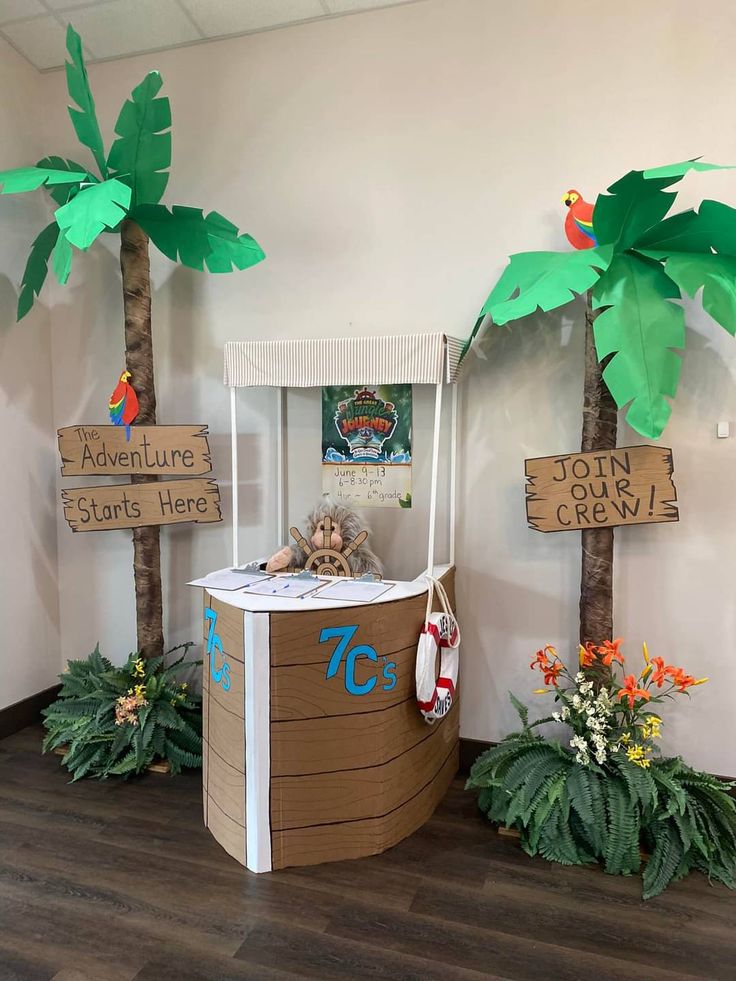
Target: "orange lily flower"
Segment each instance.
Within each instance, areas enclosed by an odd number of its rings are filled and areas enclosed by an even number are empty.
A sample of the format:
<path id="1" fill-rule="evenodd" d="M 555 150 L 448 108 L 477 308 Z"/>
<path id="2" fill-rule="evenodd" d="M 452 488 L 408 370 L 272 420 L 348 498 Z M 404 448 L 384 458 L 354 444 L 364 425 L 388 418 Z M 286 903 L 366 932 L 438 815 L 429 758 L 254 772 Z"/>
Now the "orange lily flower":
<path id="1" fill-rule="evenodd" d="M 581 667 L 590 667 L 596 662 L 595 646 L 592 642 L 588 642 L 584 646 L 579 644 L 579 662 Z"/>
<path id="2" fill-rule="evenodd" d="M 544 670 L 544 681 L 545 685 L 553 684 L 556 687 L 558 683 L 557 678 L 563 669 L 563 665 L 558 661 L 547 666 Z"/>
<path id="3" fill-rule="evenodd" d="M 635 701 L 637 697 L 646 700 L 650 700 L 650 695 L 648 691 L 637 686 L 637 678 L 632 674 L 625 677 L 622 689 L 618 692 L 618 698 L 621 700 L 629 698 L 629 708 L 633 709 Z"/>
<path id="4" fill-rule="evenodd" d="M 666 666 L 663 658 L 658 656 L 650 658 L 650 662 L 654 667 L 654 671 L 652 675 L 652 681 L 660 689 L 666 679 L 666 675 L 672 670 L 670 666 Z"/>
<path id="5" fill-rule="evenodd" d="M 705 683 L 710 679 L 706 677 L 697 680 L 694 676 L 687 673 L 682 668 L 666 669 L 671 676 L 673 684 L 677 686 L 680 692 L 685 692 L 687 688 Z"/>
<path id="6" fill-rule="evenodd" d="M 696 684 L 695 677 L 687 673 L 682 667 L 666 666 L 665 673 L 671 677 L 673 685 L 677 686 L 679 691 L 684 692 L 687 688 Z"/>
<path id="7" fill-rule="evenodd" d="M 557 658 L 557 652 L 555 648 L 550 645 L 548 645 L 537 651 L 534 659 L 530 664 L 531 669 L 538 667 L 543 670 L 546 670 L 550 665 L 549 652 L 551 652 L 553 658 Z"/>
<path id="8" fill-rule="evenodd" d="M 614 660 L 624 665 L 624 657 L 619 648 L 623 642 L 623 638 L 618 638 L 612 641 L 604 641 L 602 645 L 598 646 L 596 650 L 601 657 L 603 664 L 610 667 Z"/>
<path id="9" fill-rule="evenodd" d="M 689 687 L 696 683 L 695 677 L 686 673 L 682 673 L 684 674 L 678 679 L 679 692 L 683 692 Z"/>

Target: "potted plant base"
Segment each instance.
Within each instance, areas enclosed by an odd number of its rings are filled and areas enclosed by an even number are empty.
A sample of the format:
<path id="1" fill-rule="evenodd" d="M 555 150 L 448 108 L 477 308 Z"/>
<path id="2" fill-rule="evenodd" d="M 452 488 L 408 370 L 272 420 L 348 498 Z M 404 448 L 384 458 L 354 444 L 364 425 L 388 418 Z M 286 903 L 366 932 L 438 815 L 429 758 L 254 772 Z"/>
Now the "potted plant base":
<path id="1" fill-rule="evenodd" d="M 649 856 L 642 874 L 644 900 L 658 895 L 670 884 L 696 869 L 731 888 L 736 888 L 736 801 L 730 792 L 735 785 L 690 768 L 681 758 L 661 758 L 655 751 L 663 722 L 650 708 L 708 679 L 696 679 L 659 658 L 650 658 L 644 646 L 644 667 L 638 677 L 630 673 L 620 680 L 612 673 L 609 687 L 596 688 L 585 672 L 597 666 L 624 665 L 620 640 L 580 649 L 581 670 L 573 677 L 550 646 L 538 652 L 531 666 L 543 672 L 546 687 L 536 693 L 554 692 L 561 709 L 530 724 L 527 707 L 511 695 L 523 727 L 477 758 L 466 786 L 479 791 L 478 805 L 492 822 L 517 831 L 524 851 L 567 865 L 600 863 L 608 874 L 634 875 L 642 870 L 643 854 Z M 566 723 L 573 730 L 568 746 L 536 734 L 535 727 L 551 721 Z"/>
<path id="2" fill-rule="evenodd" d="M 96 648 L 86 660 L 70 661 L 61 677 L 62 685 L 58 700 L 42 712 L 47 733 L 42 750 L 58 753 L 75 781 L 85 776 L 103 778 L 110 776 L 127 777 L 147 771 L 177 774 L 185 767 L 200 768 L 202 761 L 201 697 L 190 692 L 187 684 L 176 681 L 178 673 L 198 662 L 184 662 L 190 644 L 185 644 L 162 657 L 145 660 L 132 653 L 123 667 L 116 668 Z M 175 660 L 167 665 L 167 657 L 178 649 L 184 652 Z"/>

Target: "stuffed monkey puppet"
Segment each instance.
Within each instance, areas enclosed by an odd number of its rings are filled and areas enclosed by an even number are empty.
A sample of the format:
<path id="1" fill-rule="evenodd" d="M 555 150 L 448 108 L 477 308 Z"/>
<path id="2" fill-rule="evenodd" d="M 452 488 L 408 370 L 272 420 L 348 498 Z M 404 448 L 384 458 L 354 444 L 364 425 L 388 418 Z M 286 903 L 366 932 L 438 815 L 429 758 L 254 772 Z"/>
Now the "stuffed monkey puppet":
<path id="1" fill-rule="evenodd" d="M 332 520 L 332 532 L 329 547 L 337 551 L 342 551 L 343 547 L 354 540 L 364 528 L 364 524 L 352 508 L 338 503 L 332 497 L 325 495 L 308 516 L 304 533 L 315 549 L 323 548 L 324 541 L 324 523 L 327 516 Z M 353 576 L 360 576 L 370 572 L 380 578 L 383 573 L 383 566 L 380 560 L 364 541 L 346 558 Z M 282 548 L 269 559 L 265 567 L 266 571 L 271 573 L 305 566 L 308 556 L 297 544 Z"/>

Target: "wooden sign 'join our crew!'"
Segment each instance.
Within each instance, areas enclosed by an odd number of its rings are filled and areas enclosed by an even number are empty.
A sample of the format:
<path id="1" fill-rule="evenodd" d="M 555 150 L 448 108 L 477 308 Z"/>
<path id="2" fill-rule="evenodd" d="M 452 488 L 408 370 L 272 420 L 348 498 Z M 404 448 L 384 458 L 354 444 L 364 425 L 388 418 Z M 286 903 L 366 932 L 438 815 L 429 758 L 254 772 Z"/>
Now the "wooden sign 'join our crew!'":
<path id="1" fill-rule="evenodd" d="M 531 459 L 525 460 L 527 519 L 530 527 L 541 532 L 567 531 L 635 524 L 677 521 L 679 517 L 676 505 L 677 493 L 672 477 L 673 465 L 672 450 L 650 444 L 606 450 Z"/>
<path id="2" fill-rule="evenodd" d="M 217 481 L 201 478 L 212 471 L 206 426 L 131 426 L 128 435 L 123 426 L 103 425 L 99 426 L 73 426 L 58 430 L 59 450 L 62 462 L 62 476 L 92 476 L 139 475 L 151 477 L 189 477 L 183 480 L 151 480 L 143 482 L 69 488 L 62 491 L 65 518 L 74 532 L 113 530 L 185 522 L 217 522 L 222 519 Z"/>

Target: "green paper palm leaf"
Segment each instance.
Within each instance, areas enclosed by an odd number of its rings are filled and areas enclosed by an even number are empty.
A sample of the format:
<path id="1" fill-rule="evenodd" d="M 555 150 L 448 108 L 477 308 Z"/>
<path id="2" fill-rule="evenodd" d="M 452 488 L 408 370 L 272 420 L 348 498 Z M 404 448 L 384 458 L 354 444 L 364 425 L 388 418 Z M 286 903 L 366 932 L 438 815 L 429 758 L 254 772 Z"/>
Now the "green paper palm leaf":
<path id="1" fill-rule="evenodd" d="M 548 311 L 567 303 L 577 294 L 583 293 L 595 284 L 601 273 L 610 263 L 613 251 L 610 247 L 599 248 L 580 251 L 560 252 L 532 252 L 512 255 L 506 268 L 482 308 L 480 318 L 489 313 L 495 324 L 500 325 L 530 314 L 539 309 Z"/>
<path id="2" fill-rule="evenodd" d="M 732 335 L 736 334 L 736 255 L 720 255 L 709 253 L 673 253 L 665 262 L 665 273 L 691 298 L 703 287 L 702 304 L 705 311 Z"/>
<path id="3" fill-rule="evenodd" d="M 21 290 L 19 295 L 17 311 L 18 322 L 30 311 L 35 299 L 40 293 L 47 275 L 49 258 L 56 244 L 59 233 L 57 222 L 51 222 L 37 237 L 32 244 L 23 276 Z"/>
<path id="4" fill-rule="evenodd" d="M 619 408 L 631 403 L 625 418 L 631 427 L 647 438 L 658 439 L 671 415 L 671 407 L 666 397 L 675 397 L 682 360 L 672 349 L 686 346 L 683 309 L 670 301 L 680 293 L 659 264 L 630 254 L 616 256 L 593 290 L 594 307 L 606 307 L 596 319 L 593 332 L 599 361 L 613 355 L 603 372 L 603 378 Z"/>
<path id="5" fill-rule="evenodd" d="M 659 259 L 664 258 L 675 252 L 693 252 L 708 253 L 714 251 L 736 255 L 736 210 L 720 202 L 706 199 L 702 202 L 698 211 L 690 210 L 673 215 L 648 231 L 635 242 L 635 250 Z"/>
<path id="6" fill-rule="evenodd" d="M 178 261 L 188 267 L 202 271 L 205 265 L 210 272 L 230 272 L 234 267 L 241 270 L 257 264 L 265 257 L 264 252 L 255 240 L 248 234 L 240 234 L 236 226 L 215 211 L 205 216 L 201 209 L 173 205 L 171 212 L 162 204 L 139 205 L 130 216 L 140 225 L 160 251 L 173 261 Z"/>
<path id="7" fill-rule="evenodd" d="M 86 173 L 84 177 L 71 183 L 62 183 L 48 186 L 48 190 L 51 197 L 58 205 L 65 205 L 72 194 L 77 192 L 82 182 L 95 182 L 96 178 L 92 175 Z M 84 167 L 74 161 L 57 156 L 49 156 L 37 162 L 37 167 L 59 171 L 65 170 L 75 174 L 84 173 Z"/>
<path id="8" fill-rule="evenodd" d="M 730 169 L 736 169 L 735 165 L 720 165 L 708 163 L 697 159 L 693 159 L 669 165 L 666 165 L 654 168 L 649 168 L 643 171 L 643 175 L 645 179 L 669 178 L 674 177 L 678 178 L 693 170 L 700 172 Z"/>
<path id="9" fill-rule="evenodd" d="M 171 163 L 171 132 L 163 132 L 171 127 L 171 112 L 168 98 L 155 98 L 163 83 L 159 72 L 152 72 L 131 92 L 131 98 L 124 103 L 115 126 L 118 137 L 112 145 L 108 158 L 110 173 L 132 186 L 132 204 L 157 203 L 164 193 L 168 180 L 167 170 Z"/>
<path id="10" fill-rule="evenodd" d="M 68 93 L 71 99 L 80 108 L 68 107 L 70 117 L 79 141 L 90 149 L 103 177 L 107 178 L 107 172 L 103 142 L 96 115 L 95 107 L 83 58 L 81 38 L 70 24 L 67 29 L 66 45 L 72 61 L 65 64 Z"/>
<path id="11" fill-rule="evenodd" d="M 622 252 L 632 246 L 646 231 L 664 218 L 676 197 L 676 193 L 667 193 L 663 189 L 678 181 L 679 177 L 645 179 L 642 171 L 631 171 L 608 188 L 608 194 L 600 194 L 596 200 L 593 217 L 594 232 L 599 245 L 613 244 L 616 252 Z"/>
<path id="12" fill-rule="evenodd" d="M 58 238 L 54 251 L 52 266 L 57 280 L 61 285 L 65 285 L 68 279 L 71 269 L 73 253 L 72 247 L 65 234 L 61 233 Z"/>
<path id="13" fill-rule="evenodd" d="M 69 242 L 80 249 L 87 249 L 103 230 L 115 228 L 126 215 L 130 204 L 131 188 L 115 178 L 84 187 L 72 200 L 55 212 L 56 220 Z"/>
<path id="14" fill-rule="evenodd" d="M 74 171 L 60 167 L 48 167 L 40 166 L 22 167 L 4 171 L 0 171 L 0 182 L 3 186 L 1 194 L 21 193 L 35 190 L 44 185 L 68 185 L 89 180 L 89 176 L 84 170 Z"/>

